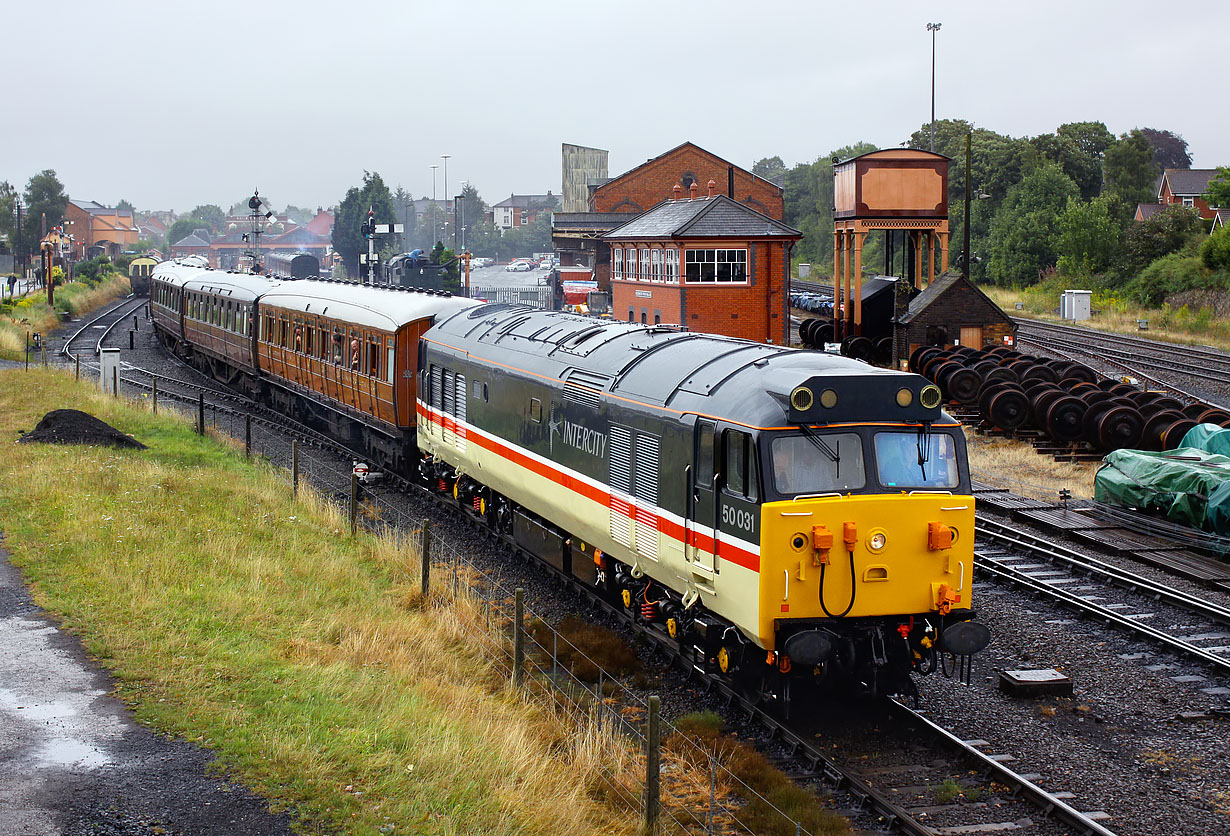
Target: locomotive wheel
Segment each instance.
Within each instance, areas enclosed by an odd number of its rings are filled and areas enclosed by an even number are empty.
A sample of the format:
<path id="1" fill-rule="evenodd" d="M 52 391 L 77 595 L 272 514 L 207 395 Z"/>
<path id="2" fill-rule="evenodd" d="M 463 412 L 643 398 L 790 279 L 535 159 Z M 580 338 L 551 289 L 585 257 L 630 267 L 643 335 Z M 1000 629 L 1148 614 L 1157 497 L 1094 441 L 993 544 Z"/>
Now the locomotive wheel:
<path id="1" fill-rule="evenodd" d="M 1230 413 L 1220 409 L 1210 409 L 1204 412 L 1195 419 L 1201 423 L 1211 423 L 1220 425 L 1227 421 L 1230 421 Z"/>
<path id="2" fill-rule="evenodd" d="M 948 375 L 943 387 L 948 397 L 964 404 L 971 404 L 976 402 L 979 388 L 982 382 L 980 377 L 973 369 L 958 367 Z"/>
<path id="3" fill-rule="evenodd" d="M 799 328 L 800 338 L 804 346 L 810 347 L 814 347 L 812 332 L 819 320 L 814 318 L 805 320 Z"/>
<path id="4" fill-rule="evenodd" d="M 1006 383 L 998 382 L 988 383 L 984 382 L 983 387 L 979 390 L 978 403 L 980 414 L 986 419 L 990 413 L 990 401 L 998 394 L 1003 391 L 1012 390 L 1024 393 L 1020 386 L 1014 383 Z"/>
<path id="5" fill-rule="evenodd" d="M 999 366 L 995 366 L 987 371 L 983 376 L 983 383 L 1004 382 L 1016 383 L 1017 379 L 1016 374 L 1009 369 Z"/>
<path id="6" fill-rule="evenodd" d="M 1068 442 L 1078 440 L 1082 433 L 1082 419 L 1087 408 L 1086 404 L 1077 397 L 1061 394 L 1060 397 L 1051 401 L 1045 412 L 1045 425 L 1048 433 L 1053 439 Z"/>
<path id="7" fill-rule="evenodd" d="M 1030 412 L 1028 399 L 1024 393 L 1018 390 L 1005 388 L 997 393 L 990 399 L 987 416 L 992 424 L 1003 429 L 1014 430 L 1025 426 L 1029 419 Z"/>
<path id="8" fill-rule="evenodd" d="M 1061 376 L 1061 380 L 1083 382 L 1093 384 L 1097 382 L 1097 375 L 1093 370 L 1079 363 L 1071 363 Z"/>
<path id="9" fill-rule="evenodd" d="M 834 331 L 834 325 L 830 322 L 820 322 L 822 323 L 812 329 L 811 337 L 816 348 L 823 349 L 824 345 L 833 341 Z"/>
<path id="10" fill-rule="evenodd" d="M 1063 391 L 1054 387 L 1044 389 L 1038 388 L 1030 391 L 1031 408 L 1035 425 L 1041 428 L 1046 428 L 1046 417 L 1050 404 L 1066 395 Z"/>
<path id="11" fill-rule="evenodd" d="M 1106 391 L 1094 388 L 1093 390 L 1085 390 L 1080 393 L 1080 397 L 1086 404 L 1091 405 L 1111 400 L 1114 396 Z"/>
<path id="12" fill-rule="evenodd" d="M 1206 404 L 1200 403 L 1193 403 L 1180 408 L 1184 415 L 1190 418 L 1195 419 L 1208 410 L 1209 408 Z"/>
<path id="13" fill-rule="evenodd" d="M 1193 428 L 1197 425 L 1196 421 L 1189 419 L 1185 419 L 1175 422 L 1165 429 L 1162 434 L 1162 446 L 1163 450 L 1171 450 L 1179 447 L 1185 435 Z"/>
<path id="14" fill-rule="evenodd" d="M 1144 427 L 1144 420 L 1138 410 L 1123 406 L 1117 406 L 1101 414 L 1097 423 L 1096 434 L 1097 441 L 1101 449 L 1110 450 L 1125 448 L 1133 448 L 1139 445 Z"/>
<path id="15" fill-rule="evenodd" d="M 1022 381 L 1036 379 L 1055 384 L 1058 380 L 1058 376 L 1054 370 L 1048 366 L 1039 364 L 1035 364 L 1024 373 L 1021 377 Z"/>
<path id="16" fill-rule="evenodd" d="M 1111 391 L 1116 386 L 1121 385 L 1121 382 L 1113 379 L 1106 379 L 1104 380 L 1097 381 L 1098 388 L 1104 391 Z"/>
<path id="17" fill-rule="evenodd" d="M 1150 416 L 1146 421 L 1142 435 L 1142 443 L 1150 450 L 1163 450 L 1163 436 L 1166 429 L 1177 421 L 1185 420 L 1183 413 L 1176 410 L 1164 410 Z"/>
<path id="18" fill-rule="evenodd" d="M 1183 402 L 1176 398 L 1168 395 L 1163 395 L 1153 400 L 1150 405 L 1152 409 L 1160 410 L 1167 409 L 1182 410 L 1184 406 Z"/>
<path id="19" fill-rule="evenodd" d="M 872 357 L 875 349 L 874 343 L 869 338 L 861 336 L 857 336 L 849 339 L 848 345 L 843 348 L 843 354 L 853 359 L 860 360 L 867 360 Z"/>
<path id="20" fill-rule="evenodd" d="M 1129 394 L 1128 397 L 1139 406 L 1143 407 L 1163 397 L 1162 393 L 1149 391 L 1138 391 Z"/>
<path id="21" fill-rule="evenodd" d="M 922 374 L 934 383 L 937 370 L 945 363 L 953 362 L 946 354 L 940 353 L 928 358 L 923 362 L 922 369 Z"/>

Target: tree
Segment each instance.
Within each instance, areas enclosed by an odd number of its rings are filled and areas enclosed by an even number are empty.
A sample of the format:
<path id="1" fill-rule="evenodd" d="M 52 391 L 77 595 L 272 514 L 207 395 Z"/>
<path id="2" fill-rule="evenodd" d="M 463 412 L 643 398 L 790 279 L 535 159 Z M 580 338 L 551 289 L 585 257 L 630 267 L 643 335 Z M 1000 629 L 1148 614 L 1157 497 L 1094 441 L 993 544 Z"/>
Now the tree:
<path id="1" fill-rule="evenodd" d="M 1230 208 L 1230 166 L 1222 166 L 1217 169 L 1217 173 L 1209 182 L 1208 190 L 1204 196 L 1209 206 L 1220 208 Z"/>
<path id="2" fill-rule="evenodd" d="M 197 226 L 206 228 L 212 234 L 218 234 L 227 215 L 219 206 L 210 204 L 208 205 L 199 205 L 188 212 L 187 216 L 198 221 Z M 244 202 L 245 212 L 248 211 Z"/>
<path id="3" fill-rule="evenodd" d="M 28 255 L 37 252 L 40 239 L 43 234 L 43 221 L 45 217 L 47 230 L 61 224 L 67 206 L 68 198 L 54 170 L 49 169 L 32 176 L 28 181 L 24 195 L 24 210 L 21 235 L 18 241 L 14 230 L 15 254 Z"/>
<path id="4" fill-rule="evenodd" d="M 1108 197 L 1098 197 L 1086 203 L 1074 198 L 1069 199 L 1067 207 L 1057 220 L 1057 233 L 1056 250 L 1059 255 L 1058 264 L 1061 272 L 1070 275 L 1089 275 L 1101 273 L 1111 266 L 1120 249 L 1121 231 L 1111 212 L 1110 201 Z"/>
<path id="5" fill-rule="evenodd" d="M 1230 270 L 1230 227 L 1222 227 L 1211 234 L 1202 242 L 1199 252 L 1204 265 L 1212 270 Z"/>
<path id="6" fill-rule="evenodd" d="M 203 230 L 207 233 L 212 234 L 206 221 L 191 215 L 178 219 L 169 229 L 167 235 L 167 245 L 173 245 L 199 230 Z"/>
<path id="7" fill-rule="evenodd" d="M 1088 122 L 1065 123 L 1056 130 L 1056 135 L 1070 140 L 1075 143 L 1082 153 L 1093 159 L 1101 160 L 1104 156 L 1106 150 L 1116 139 L 1103 122 Z"/>
<path id="8" fill-rule="evenodd" d="M 121 199 L 117 203 L 115 208 L 119 211 L 123 211 L 134 212 L 134 207 L 132 203 L 125 199 Z"/>
<path id="9" fill-rule="evenodd" d="M 1153 151 L 1144 133 L 1138 129 L 1134 129 L 1122 136 L 1107 148 L 1103 164 L 1105 185 L 1108 191 L 1119 198 L 1124 204 L 1134 207 L 1136 203 L 1152 201 L 1156 196 L 1155 183 L 1159 170 L 1153 161 Z"/>
<path id="10" fill-rule="evenodd" d="M 1182 137 L 1167 130 L 1160 130 L 1146 127 L 1140 130 L 1150 144 L 1153 154 L 1153 162 L 1159 171 L 1167 169 L 1190 169 L 1192 161 L 1188 150 L 1188 144 Z"/>
<path id="11" fill-rule="evenodd" d="M 833 159 L 843 160 L 879 149 L 874 145 L 862 142 L 834 150 L 810 163 L 800 163 L 784 173 L 785 191 L 784 222 L 802 231 L 804 236 L 795 253 L 800 260 L 810 262 L 818 266 L 831 265 L 833 261 Z M 873 264 L 880 244 L 873 241 L 871 249 L 865 251 L 864 263 Z"/>
<path id="12" fill-rule="evenodd" d="M 779 155 L 760 159 L 752 165 L 752 173 L 765 179 L 779 186 L 784 186 L 787 168 Z"/>
<path id="13" fill-rule="evenodd" d="M 283 214 L 296 224 L 301 226 L 305 225 L 309 222 L 316 216 L 316 212 L 310 208 L 291 205 L 287 205 L 281 214 Z"/>
<path id="14" fill-rule="evenodd" d="M 362 233 L 362 226 L 367 220 L 369 208 L 374 210 L 374 221 L 379 224 L 392 224 L 397 222 L 397 216 L 390 191 L 378 173 L 364 171 L 362 186 L 349 188 L 335 215 L 332 240 L 335 251 L 342 256 L 344 266 L 349 276 L 360 276 L 358 253 L 367 251 L 367 242 Z M 389 236 L 383 241 L 378 242 L 377 248 L 383 252 L 390 250 L 399 251 L 402 245 L 398 236 Z"/>
<path id="15" fill-rule="evenodd" d="M 1038 167 L 1010 189 L 990 224 L 990 254 L 988 273 L 993 280 L 1002 284 L 1027 285 L 1037 282 L 1040 271 L 1056 263 L 1057 219 L 1078 193 L 1078 187 L 1057 164 L 1048 162 Z"/>
<path id="16" fill-rule="evenodd" d="M 1194 209 L 1176 204 L 1169 206 L 1146 220 L 1133 224 L 1128 230 L 1124 240 L 1125 270 L 1129 273 L 1135 273 L 1156 260 L 1183 249 L 1203 235 L 1204 228 L 1198 214 Z"/>
<path id="17" fill-rule="evenodd" d="M 0 181 L 0 237 L 4 238 L 11 246 L 15 243 L 14 239 L 16 220 L 16 205 L 17 191 L 8 181 Z"/>
<path id="18" fill-rule="evenodd" d="M 474 253 L 476 244 L 482 243 L 485 236 L 483 228 L 485 222 L 486 214 L 489 210 L 487 205 L 482 199 L 477 189 L 471 184 L 467 183 L 459 195 L 461 199 L 457 206 L 457 223 L 464 227 L 464 242 L 468 250 Z M 463 240 L 459 237 L 459 242 Z"/>

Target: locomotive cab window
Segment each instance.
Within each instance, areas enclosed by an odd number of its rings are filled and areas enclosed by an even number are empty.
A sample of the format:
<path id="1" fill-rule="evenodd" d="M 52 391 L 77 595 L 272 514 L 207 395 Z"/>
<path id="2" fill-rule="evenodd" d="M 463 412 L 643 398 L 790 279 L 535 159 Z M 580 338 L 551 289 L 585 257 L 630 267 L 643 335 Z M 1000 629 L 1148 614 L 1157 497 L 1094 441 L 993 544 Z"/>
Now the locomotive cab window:
<path id="1" fill-rule="evenodd" d="M 714 454 L 715 428 L 713 424 L 702 420 L 698 425 L 696 458 L 697 466 L 697 472 L 696 481 L 698 485 L 711 486 L 714 474 Z"/>
<path id="2" fill-rule="evenodd" d="M 542 404 L 540 400 L 536 398 L 531 398 L 529 406 L 529 415 L 531 420 L 536 423 L 541 423 L 542 419 Z"/>
<path id="3" fill-rule="evenodd" d="M 758 496 L 754 448 L 749 434 L 733 430 L 726 430 L 723 434 L 723 486 L 727 493 L 745 497 L 754 501 Z"/>
<path id="4" fill-rule="evenodd" d="M 771 483 L 778 494 L 788 496 L 803 494 L 842 492 L 862 489 L 866 482 L 862 437 L 855 433 L 820 433 L 809 431 L 803 434 L 777 436 L 770 444 Z"/>
<path id="5" fill-rule="evenodd" d="M 916 432 L 879 432 L 874 435 L 877 475 L 880 485 L 886 488 L 951 489 L 959 485 L 960 477 L 954 439 L 949 435 L 941 433 L 924 433 L 920 430 Z"/>

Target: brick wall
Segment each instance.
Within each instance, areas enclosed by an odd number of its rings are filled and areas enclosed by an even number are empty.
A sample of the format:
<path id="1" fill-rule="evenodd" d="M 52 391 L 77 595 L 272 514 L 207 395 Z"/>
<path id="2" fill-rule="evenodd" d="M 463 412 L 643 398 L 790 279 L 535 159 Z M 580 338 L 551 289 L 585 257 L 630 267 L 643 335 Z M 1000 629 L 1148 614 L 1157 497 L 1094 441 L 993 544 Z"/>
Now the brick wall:
<path id="1" fill-rule="evenodd" d="M 655 324 L 655 316 L 661 316 L 660 324 L 682 325 L 681 306 L 682 287 L 678 285 L 618 280 L 610 281 L 612 292 L 612 319 L 627 321 L 631 309 L 632 317 L 631 321 L 642 322 L 642 313 L 646 324 Z M 649 293 L 649 297 L 637 296 L 638 291 L 642 293 Z"/>
<path id="2" fill-rule="evenodd" d="M 597 188 L 592 197 L 592 212 L 639 212 L 646 211 L 664 200 L 674 197 L 673 185 L 684 185 L 682 196 L 687 197 L 689 193 L 684 177 L 695 177 L 698 197 L 708 196 L 707 185 L 711 178 L 715 184 L 715 194 L 727 194 L 730 163 L 689 143 Z M 734 199 L 779 221 L 784 217 L 783 190 L 743 169 L 734 166 Z"/>
<path id="3" fill-rule="evenodd" d="M 745 285 L 720 285 L 684 284 L 683 312 L 688 330 L 719 334 L 762 342 L 787 345 L 788 323 L 783 321 L 783 309 L 785 246 L 779 243 L 759 242 L 749 246 L 749 283 Z"/>

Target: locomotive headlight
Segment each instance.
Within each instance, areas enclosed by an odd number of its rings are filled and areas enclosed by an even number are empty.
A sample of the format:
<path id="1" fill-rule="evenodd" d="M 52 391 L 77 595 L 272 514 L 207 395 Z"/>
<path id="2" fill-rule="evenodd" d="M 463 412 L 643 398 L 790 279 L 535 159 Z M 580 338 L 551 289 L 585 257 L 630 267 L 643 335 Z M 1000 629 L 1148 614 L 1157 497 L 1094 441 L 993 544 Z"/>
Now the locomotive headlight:
<path id="1" fill-rule="evenodd" d="M 940 404 L 942 396 L 939 388 L 933 384 L 928 384 L 921 389 L 920 396 L 920 402 L 923 407 L 929 409 L 934 408 Z"/>
<path id="2" fill-rule="evenodd" d="M 913 394 L 911 390 L 907 388 L 898 389 L 896 396 L 896 403 L 901 407 L 909 407 L 913 400 Z"/>
<path id="3" fill-rule="evenodd" d="M 805 386 L 799 386 L 793 390 L 790 397 L 790 401 L 793 408 L 801 412 L 809 410 L 814 405 L 814 396 L 812 390 Z"/>
<path id="4" fill-rule="evenodd" d="M 836 391 L 832 389 L 825 389 L 820 396 L 820 402 L 823 407 L 828 408 L 832 408 L 836 406 L 838 399 Z"/>
<path id="5" fill-rule="evenodd" d="M 875 529 L 867 539 L 867 546 L 870 551 L 877 553 L 883 550 L 887 542 L 887 535 L 883 530 Z"/>

